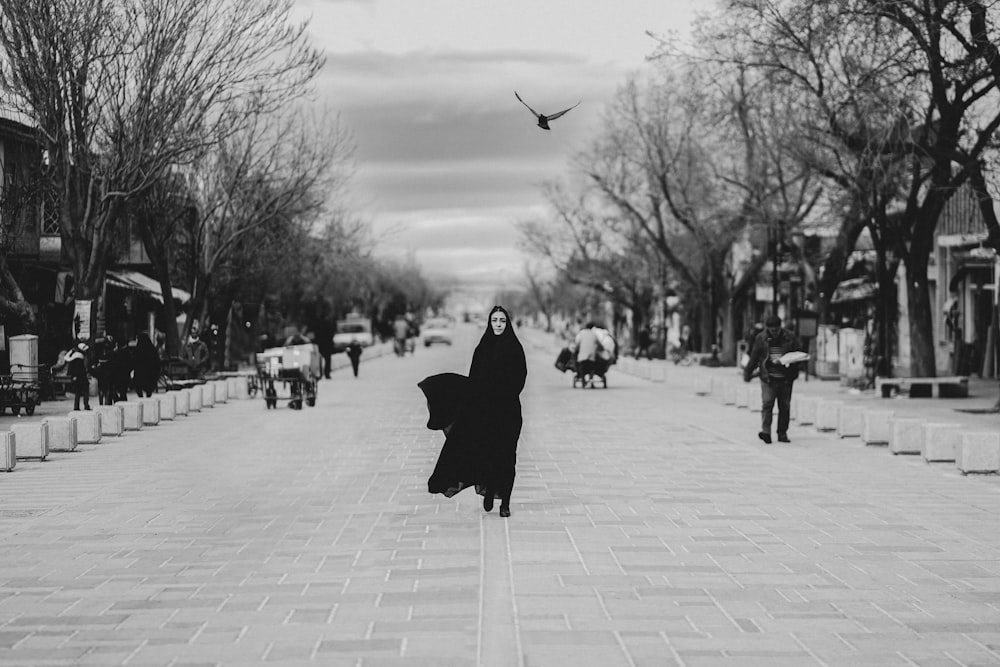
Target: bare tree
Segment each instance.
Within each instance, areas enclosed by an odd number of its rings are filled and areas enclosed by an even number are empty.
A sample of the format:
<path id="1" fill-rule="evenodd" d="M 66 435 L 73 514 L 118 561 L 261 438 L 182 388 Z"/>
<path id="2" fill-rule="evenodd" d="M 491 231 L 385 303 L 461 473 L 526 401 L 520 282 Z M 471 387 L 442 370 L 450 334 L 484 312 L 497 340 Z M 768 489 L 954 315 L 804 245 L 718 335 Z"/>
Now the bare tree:
<path id="1" fill-rule="evenodd" d="M 211 298 L 214 282 L 240 278 L 241 271 L 261 253 L 262 243 L 285 242 L 297 226 L 308 230 L 327 208 L 329 202 L 342 191 L 349 173 L 352 142 L 350 135 L 336 122 L 303 113 L 259 115 L 239 133 L 224 138 L 194 166 L 192 177 L 197 214 L 184 236 L 179 250 L 183 255 L 192 298 L 191 312 L 197 319 L 205 319 L 212 309 Z"/>
<path id="2" fill-rule="evenodd" d="M 171 167 L 192 162 L 216 142 L 245 127 L 247 120 L 300 96 L 323 63 L 320 54 L 307 43 L 305 28 L 290 21 L 291 0 L 21 0 L 0 4 L 0 85 L 39 127 L 45 159 L 44 205 L 58 212 L 63 246 L 74 269 L 74 292 L 78 298 L 92 298 L 99 294 L 113 239 L 127 201 L 152 186 Z"/>
<path id="3" fill-rule="evenodd" d="M 981 196 L 984 189 L 976 185 L 985 152 L 992 147 L 1000 120 L 997 101 L 1000 75 L 994 7 L 978 2 L 947 0 L 935 3 L 855 0 L 792 2 L 773 0 L 731 0 L 728 8 L 738 16 L 733 22 L 748 47 L 741 62 L 773 72 L 776 78 L 811 95 L 814 104 L 808 109 L 813 126 L 849 146 L 870 143 L 850 119 L 858 107 L 853 100 L 877 87 L 893 91 L 902 104 L 894 115 L 900 122 L 879 146 L 882 154 L 905 167 L 907 178 L 895 203 L 904 211 L 895 219 L 903 223 L 895 233 L 895 247 L 907 269 L 907 297 L 909 306 L 912 373 L 931 377 L 936 371 L 928 271 L 937 223 L 947 201 L 967 181 Z M 984 197 L 980 196 L 991 244 L 1000 245 L 1000 230 Z"/>
<path id="4" fill-rule="evenodd" d="M 0 186 L 0 311 L 5 321 L 14 322 L 30 330 L 35 324 L 35 315 L 11 269 L 8 259 L 29 223 L 35 220 L 35 208 L 37 204 L 37 187 L 34 181 L 36 177 L 34 168 L 24 169 L 10 168 L 15 165 L 14 159 L 15 147 L 9 144 L 5 148 L 5 159 L 11 163 L 5 167 Z"/>
<path id="5" fill-rule="evenodd" d="M 619 307 L 628 308 L 632 313 L 633 336 L 645 325 L 651 306 L 654 287 L 663 289 L 665 285 L 656 285 L 652 269 L 656 260 L 634 226 L 619 216 L 616 209 L 608 206 L 594 187 L 584 182 L 572 194 L 561 184 L 548 183 L 543 186 L 543 193 L 552 211 L 552 219 L 523 221 L 518 224 L 522 245 L 529 253 L 544 258 L 564 279 L 602 295 Z M 539 304 L 544 304 L 548 297 L 541 284 L 529 274 L 529 285 Z M 543 309 L 548 319 L 552 316 Z"/>
<path id="6" fill-rule="evenodd" d="M 745 71 L 730 72 L 719 86 L 716 72 L 680 64 L 662 71 L 662 78 L 641 89 L 634 80 L 625 85 L 614 108 L 608 130 L 578 162 L 577 166 L 645 237 L 691 297 L 689 314 L 699 325 L 702 346 L 715 340 L 718 328 L 723 331 L 724 354 L 732 356 L 735 338 L 731 324 L 730 291 L 733 285 L 727 256 L 739 234 L 750 224 L 766 225 L 777 219 L 790 229 L 810 212 L 816 198 L 815 185 L 807 170 L 789 160 L 781 140 L 780 123 L 769 121 L 760 110 L 761 87 L 748 87 Z"/>
<path id="7" fill-rule="evenodd" d="M 177 169 L 165 174 L 153 185 L 129 200 L 126 208 L 128 216 L 133 222 L 158 280 L 163 298 L 163 318 L 168 323 L 175 323 L 177 315 L 172 295 L 172 271 L 175 240 L 185 221 L 190 221 L 197 216 L 197 205 L 194 199 L 194 186 L 185 170 Z M 168 355 L 177 356 L 180 349 L 180 337 L 176 326 L 166 326 L 166 347 Z"/>

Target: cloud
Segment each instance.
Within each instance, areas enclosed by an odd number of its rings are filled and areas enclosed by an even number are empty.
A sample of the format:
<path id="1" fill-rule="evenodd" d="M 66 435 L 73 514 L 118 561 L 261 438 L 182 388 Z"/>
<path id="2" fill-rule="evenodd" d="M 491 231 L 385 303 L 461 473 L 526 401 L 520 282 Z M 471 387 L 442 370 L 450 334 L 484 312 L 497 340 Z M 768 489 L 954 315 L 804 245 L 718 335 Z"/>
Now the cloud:
<path id="1" fill-rule="evenodd" d="M 619 4 L 573 0 L 507 0 L 485 3 L 457 0 L 296 0 L 296 17 L 310 20 L 310 30 L 327 59 L 317 83 L 317 97 L 338 111 L 357 141 L 356 200 L 363 202 L 376 228 L 382 231 L 401 225 L 403 230 L 385 241 L 385 254 L 413 253 L 428 272 L 449 272 L 473 282 L 503 279 L 519 273 L 524 259 L 517 250 L 514 220 L 544 214 L 539 183 L 566 176 L 569 160 L 600 132 L 604 108 L 630 73 L 644 67 L 644 59 L 656 46 L 645 30 L 661 32 L 674 26 L 704 0 L 630 0 L 626 9 Z M 536 110 L 549 114 L 581 101 L 582 105 L 554 123 L 551 133 L 538 129 L 528 111 L 514 98 L 514 89 Z"/>
<path id="2" fill-rule="evenodd" d="M 375 223 L 380 228 L 393 228 L 398 231 L 383 242 L 380 253 L 391 256 L 412 256 L 432 274 L 452 276 L 469 283 L 499 282 L 520 276 L 525 259 L 517 248 L 519 237 L 516 221 L 544 215 L 544 206 L 537 205 L 484 208 L 461 208 L 402 212 L 381 216 Z"/>

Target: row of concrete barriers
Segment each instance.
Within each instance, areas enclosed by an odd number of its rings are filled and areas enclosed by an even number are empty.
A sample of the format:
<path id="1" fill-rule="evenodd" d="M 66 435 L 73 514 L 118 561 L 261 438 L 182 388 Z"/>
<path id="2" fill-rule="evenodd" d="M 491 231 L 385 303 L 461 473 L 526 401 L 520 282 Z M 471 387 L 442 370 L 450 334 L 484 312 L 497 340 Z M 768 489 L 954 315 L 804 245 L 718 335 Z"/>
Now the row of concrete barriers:
<path id="1" fill-rule="evenodd" d="M 661 360 L 639 359 L 629 357 L 621 356 L 616 360 L 615 367 L 619 371 L 654 382 L 665 382 L 667 371 L 665 362 Z"/>
<path id="2" fill-rule="evenodd" d="M 893 454 L 919 454 L 928 462 L 954 462 L 961 474 L 978 473 L 1000 473 L 1000 430 L 971 429 L 966 425 L 944 421 L 933 421 L 918 417 L 897 415 L 894 410 L 846 403 L 813 396 L 792 396 L 790 417 L 800 426 L 813 426 L 817 431 L 835 434 L 841 438 L 860 438 L 865 444 L 887 446 Z M 760 409 L 760 393 L 759 380 L 748 383 L 737 380 L 705 375 L 700 377 L 696 394 L 714 397 L 725 405 L 733 405 L 739 408 Z"/>
<path id="3" fill-rule="evenodd" d="M 79 444 L 97 444 L 106 436 L 120 436 L 127 431 L 139 431 L 146 427 L 155 425 L 226 403 L 230 400 L 249 399 L 249 385 L 247 376 L 237 376 L 134 400 L 120 401 L 112 405 L 96 406 L 93 410 L 71 411 L 65 416 L 49 416 L 37 421 L 13 424 L 8 431 L 0 431 L 0 470 L 13 471 L 18 460 L 32 460 L 45 461 L 51 451 L 74 451 Z"/>
<path id="4" fill-rule="evenodd" d="M 64 416 L 47 416 L 38 421 L 28 421 L 11 425 L 7 431 L 0 430 L 0 471 L 12 472 L 18 460 L 32 460 L 45 461 L 51 451 L 74 451 L 79 444 L 97 444 L 106 436 L 117 437 L 128 431 L 135 431 L 183 416 L 233 400 L 249 399 L 249 375 L 236 375 L 187 388 L 158 393 L 151 397 L 119 402 L 113 405 L 99 406 L 92 410 L 70 411 Z M 378 358 L 388 355 L 392 349 L 391 343 L 378 343 L 366 349 L 365 357 Z M 346 355 L 334 355 L 331 366 L 334 371 L 349 367 L 350 363 Z"/>

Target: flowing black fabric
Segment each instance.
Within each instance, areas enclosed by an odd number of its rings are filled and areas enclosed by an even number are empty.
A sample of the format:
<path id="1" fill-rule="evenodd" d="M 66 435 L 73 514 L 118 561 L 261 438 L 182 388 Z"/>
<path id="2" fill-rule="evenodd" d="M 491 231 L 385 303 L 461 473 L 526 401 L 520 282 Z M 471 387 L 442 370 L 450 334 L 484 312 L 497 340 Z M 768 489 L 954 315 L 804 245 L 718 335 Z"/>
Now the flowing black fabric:
<path id="1" fill-rule="evenodd" d="M 422 390 L 427 400 L 429 415 L 427 428 L 433 430 L 447 430 L 456 420 L 465 407 L 469 389 L 470 382 L 468 377 L 454 373 L 444 373 L 431 376 L 418 383 L 418 387 Z"/>
<path id="2" fill-rule="evenodd" d="M 521 407 L 519 397 L 526 379 L 526 362 L 523 348 L 513 331 L 513 323 L 506 310 L 496 305 L 489 315 L 502 311 L 507 317 L 507 326 L 501 335 L 494 334 L 489 324 L 475 350 L 468 377 L 454 374 L 443 374 L 427 378 L 418 385 L 427 396 L 430 413 L 428 428 L 445 430 L 447 437 L 428 485 L 429 492 L 451 496 L 472 485 L 480 495 L 488 494 L 509 503 L 514 477 L 517 444 L 522 426 Z"/>

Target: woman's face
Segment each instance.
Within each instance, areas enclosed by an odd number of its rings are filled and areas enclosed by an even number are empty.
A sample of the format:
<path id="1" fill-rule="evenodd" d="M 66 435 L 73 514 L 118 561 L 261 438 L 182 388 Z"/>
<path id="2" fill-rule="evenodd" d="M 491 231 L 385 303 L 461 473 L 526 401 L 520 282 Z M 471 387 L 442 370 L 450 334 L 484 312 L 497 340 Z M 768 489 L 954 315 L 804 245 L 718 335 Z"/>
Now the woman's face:
<path id="1" fill-rule="evenodd" d="M 494 311 L 490 317 L 490 323 L 492 330 L 495 335 L 501 335 L 504 331 L 507 325 L 507 316 L 501 311 Z"/>

